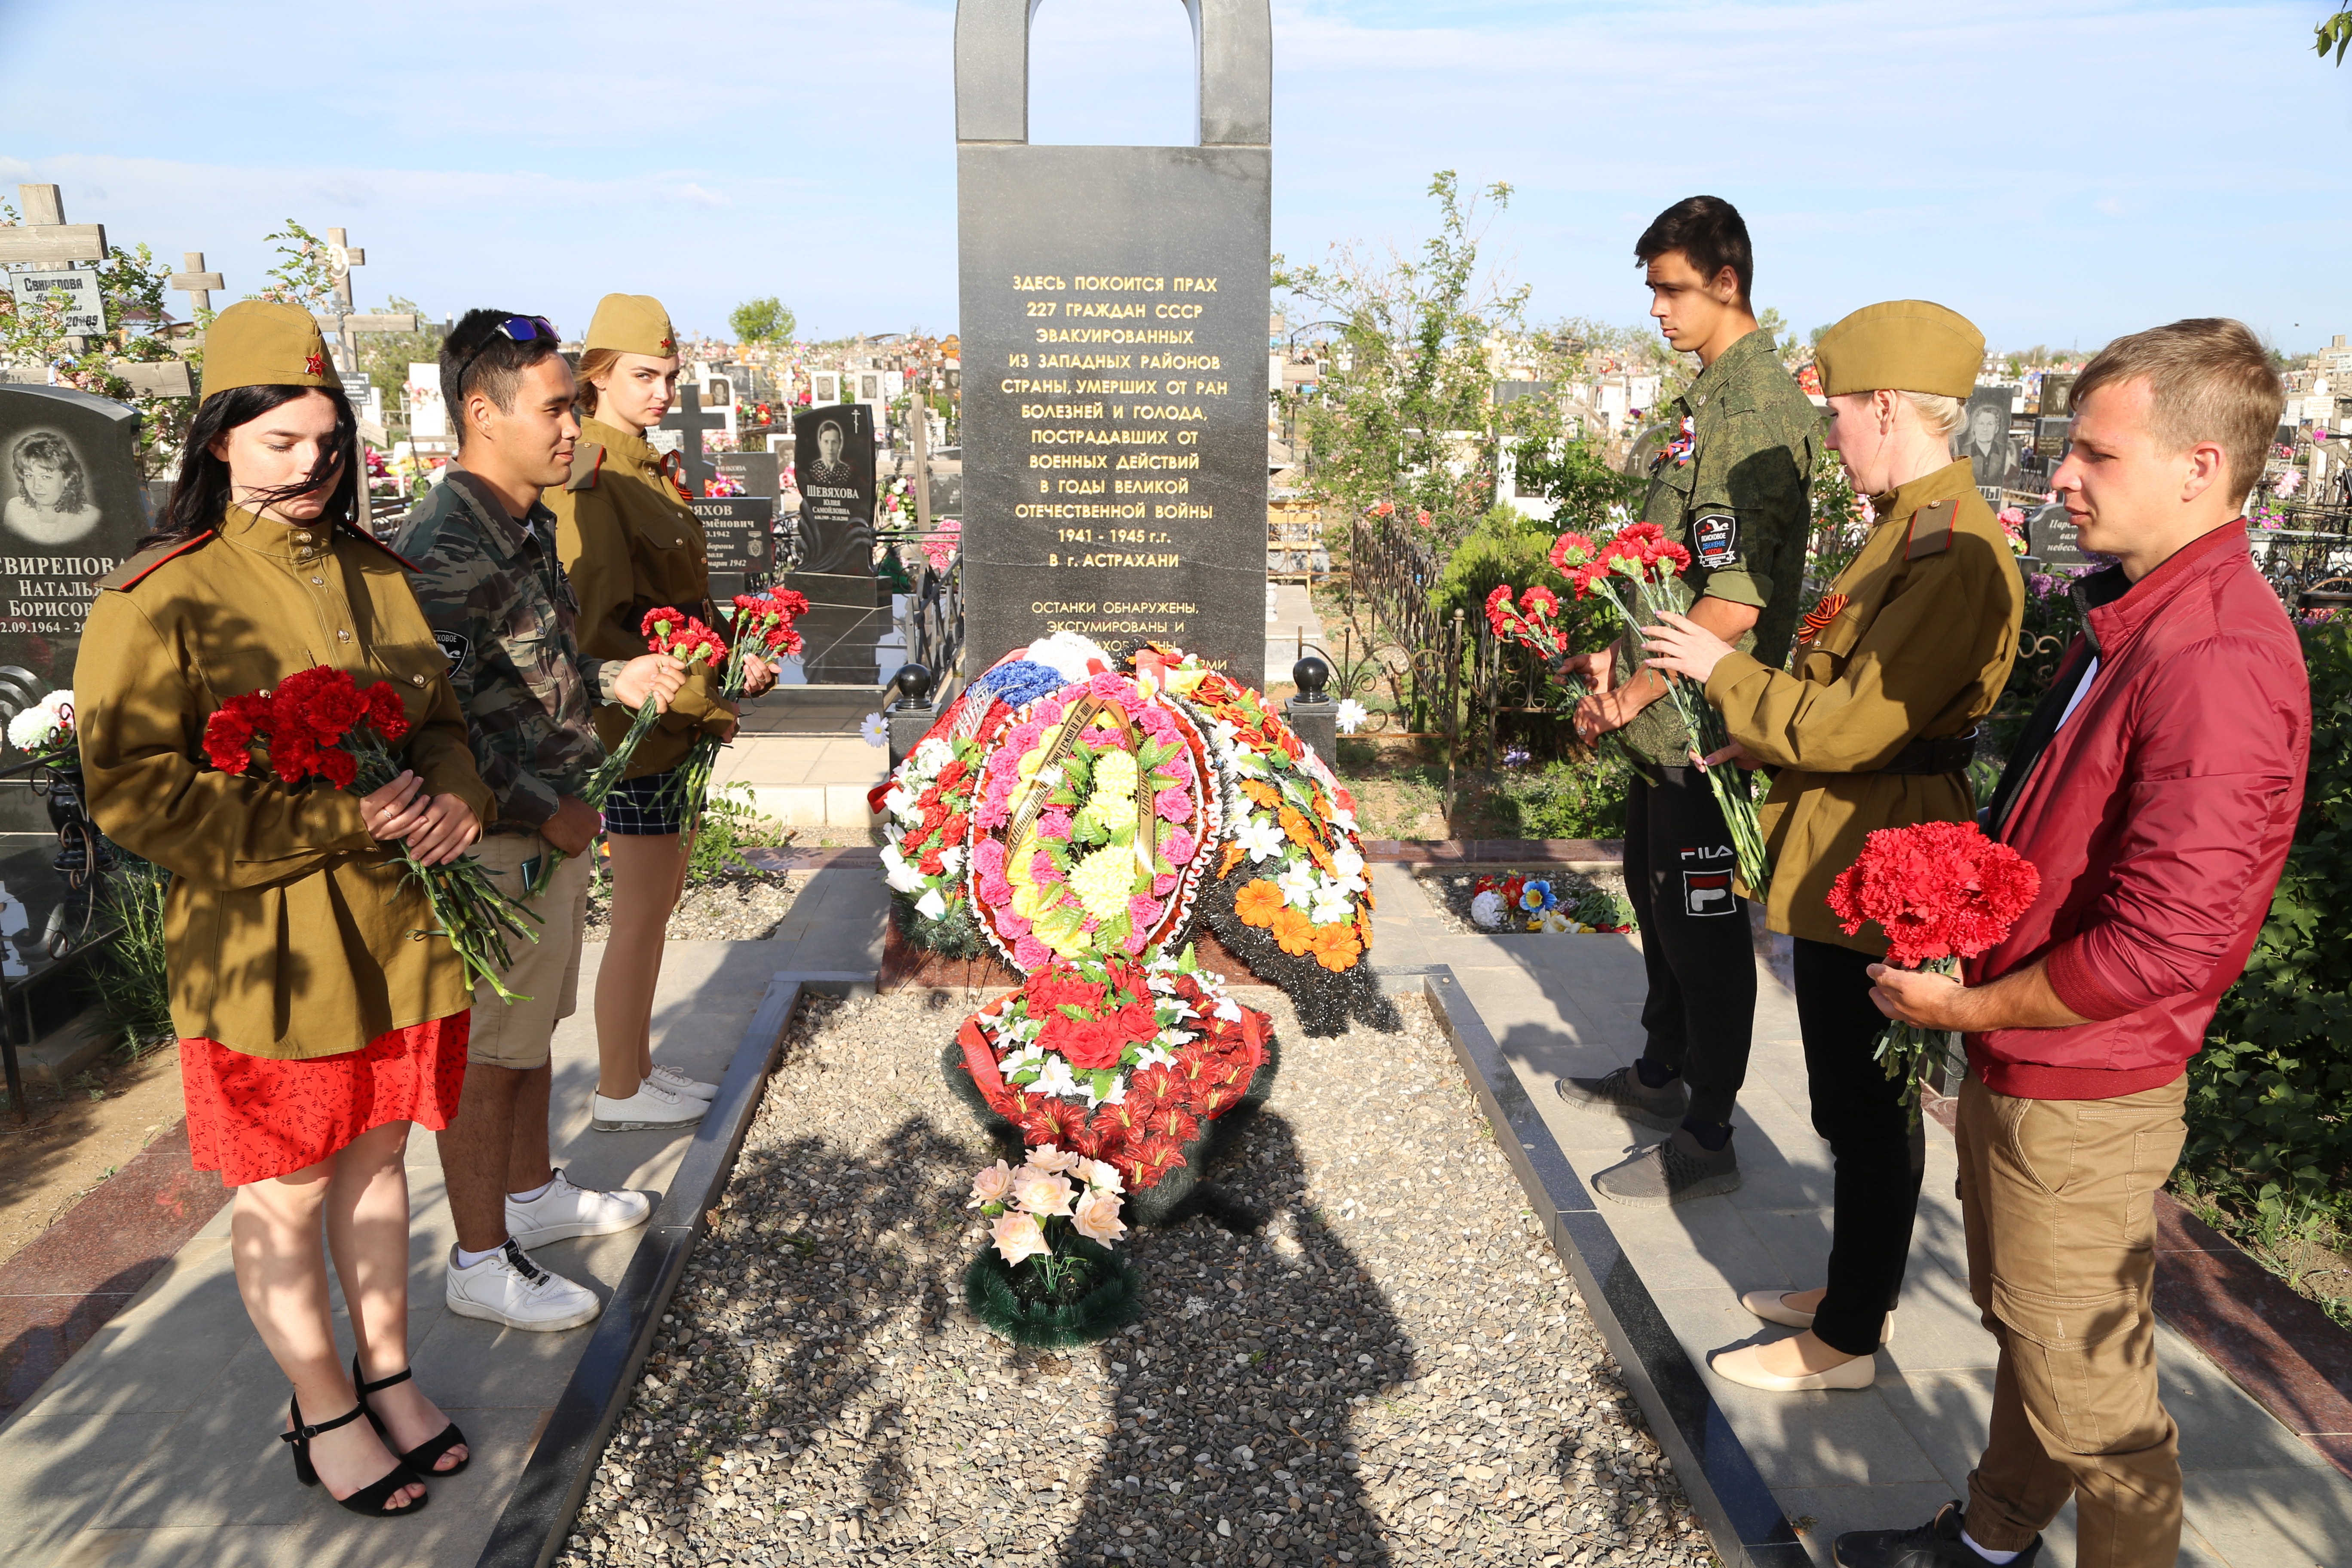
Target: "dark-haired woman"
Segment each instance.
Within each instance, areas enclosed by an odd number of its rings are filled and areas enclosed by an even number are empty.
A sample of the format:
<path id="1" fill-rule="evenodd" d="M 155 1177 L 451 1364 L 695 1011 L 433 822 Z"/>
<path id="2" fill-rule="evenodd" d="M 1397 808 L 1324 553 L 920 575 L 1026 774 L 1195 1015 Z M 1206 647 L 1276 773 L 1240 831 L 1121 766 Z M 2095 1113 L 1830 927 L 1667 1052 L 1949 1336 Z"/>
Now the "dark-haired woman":
<path id="1" fill-rule="evenodd" d="M 681 488 L 644 435 L 668 409 L 681 365 L 667 310 L 652 297 L 613 294 L 599 302 L 577 371 L 583 417 L 570 482 L 544 497 L 558 519 L 559 553 L 580 605 L 578 641 L 585 657 L 627 660 L 646 654 L 642 620 L 648 610 L 667 605 L 698 616 L 725 635 L 710 606 L 706 538 Z M 659 723 L 643 739 L 623 781 L 603 808 L 613 878 L 612 929 L 597 974 L 594 1007 L 601 1060 L 593 1125 L 603 1131 L 680 1126 L 700 1120 L 716 1088 L 651 1059 L 650 1020 L 669 920 L 682 891 L 689 851 L 680 802 L 665 796 L 673 772 L 702 733 L 731 740 L 737 718 L 709 666 L 697 664 Z M 616 701 L 599 709 L 598 731 L 609 748 L 627 731 L 633 714 Z M 773 667 L 757 658 L 747 660 L 746 695 L 757 695 L 773 683 Z"/>
<path id="2" fill-rule="evenodd" d="M 469 988 L 448 942 L 422 935 L 433 921 L 390 847 L 401 839 L 426 864 L 452 861 L 477 837 L 487 801 L 441 655 L 406 584 L 404 564 L 355 526 L 354 422 L 310 316 L 289 306 L 248 301 L 230 307 L 209 328 L 204 390 L 162 534 L 100 585 L 75 674 L 89 809 L 110 838 L 172 871 L 164 929 L 194 1162 L 236 1188 L 231 1252 L 247 1312 L 295 1392 L 287 1425 L 298 1477 L 358 1513 L 406 1516 L 424 1507 L 425 1477 L 456 1473 L 468 1459 L 462 1436 L 407 1376 L 408 1205 L 403 1152 L 411 1122 L 438 1130 L 457 1107 L 467 1051 Z M 292 672 L 321 665 L 399 689 L 411 727 L 397 779 L 369 795 L 216 771 L 200 763 L 206 721 L 229 697 L 273 688 Z M 335 1353 L 322 1225 L 359 1351 L 349 1373 Z"/>

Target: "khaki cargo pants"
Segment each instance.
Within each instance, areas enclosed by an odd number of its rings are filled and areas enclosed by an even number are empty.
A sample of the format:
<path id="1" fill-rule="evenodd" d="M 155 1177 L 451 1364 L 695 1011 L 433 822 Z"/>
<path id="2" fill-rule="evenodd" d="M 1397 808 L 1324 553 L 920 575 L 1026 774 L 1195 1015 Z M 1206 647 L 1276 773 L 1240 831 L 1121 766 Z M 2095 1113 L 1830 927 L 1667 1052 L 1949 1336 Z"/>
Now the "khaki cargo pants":
<path id="1" fill-rule="evenodd" d="M 1971 1294 L 2000 1348 L 1988 1445 L 1970 1479 L 1968 1531 L 1990 1550 L 2021 1551 L 2073 1495 L 2077 1500 L 2078 1568 L 2165 1568 L 2176 1561 L 2183 1515 L 2177 1428 L 2159 1401 L 2151 1298 L 2154 1261 L 2153 1194 L 2167 1182 L 2183 1146 L 2186 1081 L 2105 1100 L 2035 1100 L 1995 1094 L 1971 1073 L 1961 1086 L 1956 1128 Z"/>

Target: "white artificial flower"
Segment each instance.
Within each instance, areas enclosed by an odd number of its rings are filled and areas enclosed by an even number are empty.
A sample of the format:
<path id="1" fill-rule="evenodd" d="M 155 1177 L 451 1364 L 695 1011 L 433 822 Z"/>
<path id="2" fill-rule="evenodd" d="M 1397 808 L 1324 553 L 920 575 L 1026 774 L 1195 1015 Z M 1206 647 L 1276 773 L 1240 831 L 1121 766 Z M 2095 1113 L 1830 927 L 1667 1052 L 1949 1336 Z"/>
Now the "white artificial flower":
<path id="1" fill-rule="evenodd" d="M 1215 742 L 1221 750 L 1232 747 L 1241 732 L 1239 727 L 1229 720 L 1219 718 L 1213 721 L 1211 728 Z"/>
<path id="2" fill-rule="evenodd" d="M 1233 765 L 1237 772 L 1255 776 L 1265 775 L 1268 771 L 1268 765 L 1257 752 L 1248 747 L 1240 747 L 1234 752 Z"/>
<path id="3" fill-rule="evenodd" d="M 924 890 L 928 885 L 928 880 L 914 865 L 908 860 L 895 845 L 883 848 L 880 856 L 888 885 L 897 892 L 916 893 Z"/>
<path id="4" fill-rule="evenodd" d="M 1218 1018 L 1230 1022 L 1239 1022 L 1242 1016 L 1242 1009 L 1238 1002 L 1229 995 L 1219 996 L 1213 1012 Z"/>
<path id="5" fill-rule="evenodd" d="M 960 845 L 950 847 L 943 850 L 940 857 L 943 868 L 946 874 L 952 876 L 961 873 L 966 852 L 965 847 Z"/>
<path id="6" fill-rule="evenodd" d="M 1235 834 L 1236 842 L 1248 853 L 1254 861 L 1263 861 L 1279 853 L 1286 842 L 1286 836 L 1276 823 L 1265 817 L 1252 816 Z"/>
<path id="7" fill-rule="evenodd" d="M 912 762 L 914 766 L 926 775 L 934 775 L 944 769 L 947 763 L 953 759 L 953 749 L 948 742 L 937 737 L 931 737 L 921 742 L 913 753 Z"/>
<path id="8" fill-rule="evenodd" d="M 1487 930 L 1499 929 L 1504 922 L 1505 913 L 1505 902 L 1498 892 L 1489 889 L 1476 894 L 1471 902 L 1470 913 L 1473 923 Z"/>
<path id="9" fill-rule="evenodd" d="M 943 917 L 948 906 L 938 888 L 930 888 L 918 901 L 916 907 L 919 912 L 931 920 L 938 920 Z"/>
<path id="10" fill-rule="evenodd" d="M 888 741 L 888 725 L 882 714 L 878 711 L 866 714 L 861 721 L 859 734 L 867 745 L 877 748 L 887 747 Z"/>
<path id="11" fill-rule="evenodd" d="M 1077 1082 L 1066 1059 L 1055 1055 L 1046 1057 L 1035 1086 L 1040 1092 L 1062 1097 L 1076 1098 L 1090 1092 L 1090 1087 L 1085 1089 Z"/>
<path id="12" fill-rule="evenodd" d="M 1339 700 L 1337 712 L 1337 727 L 1341 733 L 1353 734 L 1369 718 L 1369 710 L 1361 702 L 1352 698 Z"/>
<path id="13" fill-rule="evenodd" d="M 1276 886 L 1282 891 L 1286 903 L 1292 907 L 1304 908 L 1313 896 L 1318 872 L 1305 860 L 1291 863 L 1276 880 Z"/>
<path id="14" fill-rule="evenodd" d="M 1158 1065 L 1172 1065 L 1176 1059 L 1172 1054 L 1154 1045 L 1142 1047 L 1139 1051 L 1137 1064 L 1138 1068 Z"/>
<path id="15" fill-rule="evenodd" d="M 1360 877 L 1366 868 L 1365 858 L 1353 847 L 1342 846 L 1332 855 L 1336 873 L 1342 881 Z"/>
<path id="16" fill-rule="evenodd" d="M 917 819 L 916 808 L 920 793 L 908 783 L 900 783 L 893 786 L 884 796 L 884 809 L 893 816 L 908 818 L 910 822 Z"/>
<path id="17" fill-rule="evenodd" d="M 1336 809 L 1329 819 L 1332 823 L 1349 834 L 1354 836 L 1358 831 L 1357 818 L 1351 809 L 1342 806 Z"/>
<path id="18" fill-rule="evenodd" d="M 1318 897 L 1310 906 L 1308 913 L 1311 922 L 1319 925 L 1329 925 L 1344 923 L 1353 919 L 1353 910 L 1344 893 L 1335 892 L 1331 898 Z"/>

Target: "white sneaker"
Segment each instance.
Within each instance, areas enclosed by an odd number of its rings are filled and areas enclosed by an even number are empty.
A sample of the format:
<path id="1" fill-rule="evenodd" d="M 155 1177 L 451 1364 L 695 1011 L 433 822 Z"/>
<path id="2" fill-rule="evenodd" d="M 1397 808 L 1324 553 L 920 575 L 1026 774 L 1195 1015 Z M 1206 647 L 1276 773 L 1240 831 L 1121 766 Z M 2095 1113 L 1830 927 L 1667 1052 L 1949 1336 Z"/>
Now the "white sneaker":
<path id="1" fill-rule="evenodd" d="M 647 1079 L 628 1100 L 613 1100 L 597 1093 L 593 1098 L 593 1126 L 596 1131 L 615 1131 L 641 1129 L 673 1129 L 690 1125 L 701 1120 L 709 1108 L 706 1101 L 686 1099 Z"/>
<path id="2" fill-rule="evenodd" d="M 448 1256 L 445 1292 L 447 1310 L 459 1315 L 498 1322 L 516 1330 L 556 1332 L 589 1323 L 601 1313 L 601 1303 L 593 1293 L 580 1285 L 541 1268 L 511 1237 L 500 1250 L 467 1268 L 459 1268 L 454 1244 Z"/>
<path id="3" fill-rule="evenodd" d="M 718 1091 L 717 1085 L 698 1080 L 664 1063 L 655 1066 L 648 1080 L 677 1095 L 709 1102 L 714 1100 Z"/>
<path id="4" fill-rule="evenodd" d="M 571 1183 L 564 1172 L 557 1170 L 545 1192 L 526 1203 L 509 1195 L 505 1199 L 505 1215 L 510 1239 L 525 1247 L 576 1237 L 601 1236 L 624 1231 L 644 1223 L 651 1213 L 651 1199 L 645 1194 L 628 1190 L 608 1192 L 581 1188 Z"/>

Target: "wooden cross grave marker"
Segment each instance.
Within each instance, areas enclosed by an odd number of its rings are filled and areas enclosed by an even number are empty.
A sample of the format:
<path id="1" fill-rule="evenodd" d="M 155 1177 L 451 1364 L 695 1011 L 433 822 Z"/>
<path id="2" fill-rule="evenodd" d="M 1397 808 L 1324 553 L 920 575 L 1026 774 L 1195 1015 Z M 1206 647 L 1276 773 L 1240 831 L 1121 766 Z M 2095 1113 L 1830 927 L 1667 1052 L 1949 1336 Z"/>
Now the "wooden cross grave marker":
<path id="1" fill-rule="evenodd" d="M 184 253 L 184 270 L 171 275 L 167 280 L 168 288 L 188 294 L 191 321 L 200 312 L 210 310 L 211 290 L 226 289 L 222 274 L 205 270 L 205 255 L 201 252 Z"/>
<path id="2" fill-rule="evenodd" d="M 59 189 L 56 184 L 19 184 L 18 188 L 20 223 L 0 229 L 0 263 L 67 263 L 76 261 L 105 261 L 108 252 L 103 225 L 66 225 Z"/>

